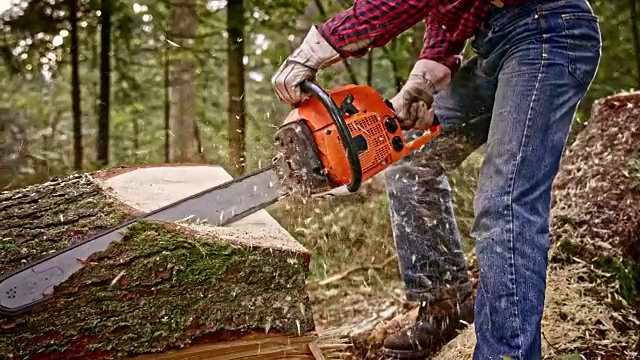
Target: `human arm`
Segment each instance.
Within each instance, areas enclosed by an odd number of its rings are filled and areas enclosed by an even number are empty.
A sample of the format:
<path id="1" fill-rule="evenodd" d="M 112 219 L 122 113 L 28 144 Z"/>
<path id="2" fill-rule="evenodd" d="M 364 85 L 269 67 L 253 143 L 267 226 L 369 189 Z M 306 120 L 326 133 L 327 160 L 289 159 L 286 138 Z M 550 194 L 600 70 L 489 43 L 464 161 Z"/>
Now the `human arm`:
<path id="1" fill-rule="evenodd" d="M 393 1 L 369 0 L 354 0 L 352 7 L 335 15 L 318 27 L 312 27 L 301 44 L 282 64 L 271 79 L 274 90 L 282 102 L 293 104 L 299 101 L 304 97 L 299 88 L 299 84 L 304 80 L 314 78 L 318 70 L 328 67 L 345 58 L 363 56 L 372 48 L 382 46 L 423 19 L 431 7 L 432 1 L 418 0 Z"/>
<path id="2" fill-rule="evenodd" d="M 341 58 L 358 57 L 366 55 L 370 49 L 383 46 L 420 21 L 424 21 L 425 31 L 422 50 L 417 60 L 431 60 L 448 67 L 451 72 L 455 73 L 460 65 L 461 57 L 466 41 L 454 38 L 453 34 L 458 26 L 466 26 L 468 17 L 479 16 L 472 13 L 464 14 L 446 19 L 447 23 L 453 21 L 453 28 L 448 28 L 440 24 L 438 10 L 441 0 L 395 1 L 356 0 L 351 8 L 336 15 L 322 24 L 318 29 L 319 34 L 337 51 Z"/>
<path id="3" fill-rule="evenodd" d="M 407 80 L 400 92 L 390 100 L 401 123 L 401 127 L 406 130 L 413 128 L 422 129 L 428 129 L 434 120 L 434 112 L 432 108 L 433 96 L 445 88 L 461 64 L 461 55 L 467 40 L 456 39 L 446 27 L 441 25 L 436 19 L 434 9 L 424 21 L 425 29 L 424 44 L 418 59 L 411 71 Z M 464 25 L 464 20 L 459 22 Z"/>
<path id="4" fill-rule="evenodd" d="M 343 58 L 357 58 L 366 55 L 370 49 L 382 47 L 402 33 L 424 19 L 433 7 L 440 0 L 389 0 L 385 1 L 375 0 L 355 0 L 352 7 L 335 15 L 320 26 L 317 30 L 322 36 L 339 54 Z"/>
<path id="5" fill-rule="evenodd" d="M 299 102 L 303 97 L 298 85 L 304 80 L 314 78 L 318 70 L 330 66 L 343 58 L 364 56 L 371 48 L 381 47 L 423 19 L 426 27 L 423 49 L 403 88 L 391 101 L 404 128 L 411 128 L 421 119 L 420 127 L 428 127 L 431 123 L 433 116 L 429 111 L 433 100 L 433 95 L 444 88 L 459 65 L 461 52 L 464 47 L 464 41 L 455 41 L 451 30 L 439 25 L 436 8 L 440 5 L 440 0 L 415 0 L 397 1 L 355 0 L 352 7 L 333 16 L 318 28 L 312 27 L 302 44 L 280 67 L 272 79 L 273 88 L 281 101 L 291 104 Z"/>

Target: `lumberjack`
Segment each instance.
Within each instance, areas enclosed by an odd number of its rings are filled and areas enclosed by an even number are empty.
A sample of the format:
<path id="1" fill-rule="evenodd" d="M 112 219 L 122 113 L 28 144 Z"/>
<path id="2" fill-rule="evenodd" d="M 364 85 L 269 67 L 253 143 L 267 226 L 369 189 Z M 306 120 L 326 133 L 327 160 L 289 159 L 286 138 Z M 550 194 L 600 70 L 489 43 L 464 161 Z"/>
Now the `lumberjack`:
<path id="1" fill-rule="evenodd" d="M 601 40 L 598 20 L 587 0 L 355 0 L 352 7 L 335 15 L 318 27 L 312 27 L 301 45 L 284 62 L 272 78 L 274 91 L 282 102 L 292 105 L 305 97 L 298 86 L 304 79 L 313 79 L 318 71 L 348 57 L 361 57 L 373 48 L 382 46 L 421 20 L 426 26 L 423 49 L 405 84 L 391 101 L 409 141 L 431 124 L 434 112 L 442 124 L 442 134 L 425 148 L 392 165 L 385 173 L 394 237 L 407 300 L 420 302 L 419 314 L 414 325 L 387 338 L 384 343 L 385 354 L 397 358 L 424 357 L 454 337 L 457 329 L 474 320 L 477 340 L 473 359 L 539 359 L 541 355 L 541 321 L 545 296 L 551 189 L 575 112 L 595 76 L 601 53 Z M 480 271 L 477 294 L 473 297 L 452 205 L 450 189 L 446 173 L 456 167 L 472 152 L 485 142 L 487 147 L 474 203 L 475 219 L 470 232 L 475 241 Z M 461 53 L 469 39 L 475 55 L 462 64 Z"/>

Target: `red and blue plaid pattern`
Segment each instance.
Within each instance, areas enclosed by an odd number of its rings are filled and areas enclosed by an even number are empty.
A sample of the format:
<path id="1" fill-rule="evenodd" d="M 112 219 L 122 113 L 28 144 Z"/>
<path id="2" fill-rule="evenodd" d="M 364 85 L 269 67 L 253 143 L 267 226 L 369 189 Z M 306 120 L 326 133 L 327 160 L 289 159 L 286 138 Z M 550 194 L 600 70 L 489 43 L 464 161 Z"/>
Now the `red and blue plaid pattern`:
<path id="1" fill-rule="evenodd" d="M 455 72 L 461 63 L 461 54 L 467 40 L 473 36 L 476 30 L 482 23 L 493 5 L 491 0 L 354 0 L 352 7 L 334 16 L 319 27 L 320 34 L 344 57 L 361 57 L 368 52 L 369 48 L 352 52 L 340 49 L 344 46 L 366 39 L 372 39 L 371 48 L 384 46 L 388 42 L 420 21 L 424 21 L 426 29 L 423 48 L 418 58 L 434 60 L 445 65 Z M 498 0 L 492 2 L 511 7 L 523 3 L 528 0 Z"/>

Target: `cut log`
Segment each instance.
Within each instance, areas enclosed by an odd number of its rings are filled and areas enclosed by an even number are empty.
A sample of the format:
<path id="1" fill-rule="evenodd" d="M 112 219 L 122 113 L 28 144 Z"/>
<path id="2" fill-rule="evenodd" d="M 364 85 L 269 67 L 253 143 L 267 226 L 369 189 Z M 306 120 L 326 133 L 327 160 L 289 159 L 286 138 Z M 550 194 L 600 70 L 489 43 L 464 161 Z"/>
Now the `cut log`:
<path id="1" fill-rule="evenodd" d="M 297 360 L 318 360 L 342 358 L 351 354 L 343 351 L 351 346 L 345 337 L 337 337 L 330 334 L 300 336 L 296 337 L 273 334 L 255 333 L 257 334 L 246 334 L 237 339 L 227 339 L 223 341 L 215 341 L 204 344 L 193 345 L 183 350 L 172 350 L 157 354 L 148 354 L 135 357 L 127 360 L 188 360 L 205 359 L 209 360 L 248 359 L 274 360 L 278 359 Z"/>
<path id="2" fill-rule="evenodd" d="M 16 359 L 113 359 L 177 349 L 199 342 L 244 341 L 242 337 L 254 337 L 257 332 L 262 336 L 299 337 L 300 344 L 314 337 L 314 323 L 305 285 L 310 253 L 295 240 L 263 209 L 227 227 L 214 227 L 203 224 L 141 221 L 133 225 L 105 250 L 81 261 L 86 265 L 54 289 L 52 297 L 26 314 L 12 317 L 0 317 L 0 357 Z M 112 169 L 91 174 L 78 175 L 0 194 L 0 274 L 16 269 L 47 254 L 129 219 L 231 179 L 230 175 L 218 166 L 168 166 Z M 236 359 L 241 355 L 210 356 L 205 358 Z"/>

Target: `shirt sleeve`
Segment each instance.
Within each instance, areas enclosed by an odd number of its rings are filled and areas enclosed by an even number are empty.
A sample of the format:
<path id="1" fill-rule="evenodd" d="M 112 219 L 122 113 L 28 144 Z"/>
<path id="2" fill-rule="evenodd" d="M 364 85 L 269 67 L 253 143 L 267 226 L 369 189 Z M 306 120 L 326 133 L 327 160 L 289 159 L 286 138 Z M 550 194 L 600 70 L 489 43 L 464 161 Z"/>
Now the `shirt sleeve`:
<path id="1" fill-rule="evenodd" d="M 372 48 L 381 47 L 420 21 L 422 21 L 433 7 L 433 1 L 423 0 L 386 1 L 374 0 L 354 0 L 352 7 L 335 15 L 320 26 L 318 30 L 323 37 L 343 58 L 364 56 Z"/>
<path id="2" fill-rule="evenodd" d="M 433 15 L 429 15 L 424 21 L 425 27 L 424 45 L 418 59 L 427 59 L 435 61 L 448 67 L 453 75 L 458 69 L 462 60 L 462 52 L 466 44 L 466 40 L 462 39 L 456 39 L 453 34 L 453 31 L 445 26 L 438 23 Z"/>

